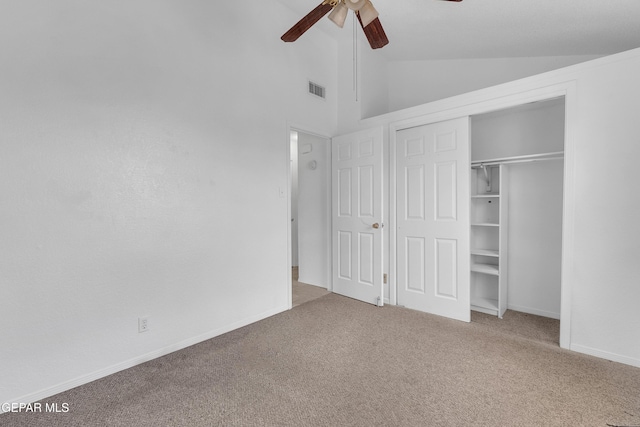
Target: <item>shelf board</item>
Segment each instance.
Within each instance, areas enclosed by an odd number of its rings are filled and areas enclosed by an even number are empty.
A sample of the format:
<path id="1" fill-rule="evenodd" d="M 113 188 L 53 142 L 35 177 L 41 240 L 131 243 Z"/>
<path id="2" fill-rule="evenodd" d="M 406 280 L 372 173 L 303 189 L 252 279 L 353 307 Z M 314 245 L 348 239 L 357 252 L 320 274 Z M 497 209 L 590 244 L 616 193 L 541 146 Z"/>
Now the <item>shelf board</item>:
<path id="1" fill-rule="evenodd" d="M 487 314 L 496 315 L 498 314 L 498 301 L 494 299 L 486 298 L 480 298 L 474 297 L 471 302 L 471 309 L 475 311 L 482 312 Z"/>
<path id="2" fill-rule="evenodd" d="M 497 276 L 499 276 L 499 268 L 497 265 L 489 264 L 485 264 L 475 263 L 471 265 L 471 271 L 486 274 Z"/>
<path id="3" fill-rule="evenodd" d="M 499 252 L 498 250 L 480 249 L 472 249 L 471 252 L 472 255 L 476 255 L 492 257 L 499 257 Z"/>
<path id="4" fill-rule="evenodd" d="M 499 227 L 499 224 L 495 223 L 473 223 L 470 225 L 474 226 L 489 227 Z"/>

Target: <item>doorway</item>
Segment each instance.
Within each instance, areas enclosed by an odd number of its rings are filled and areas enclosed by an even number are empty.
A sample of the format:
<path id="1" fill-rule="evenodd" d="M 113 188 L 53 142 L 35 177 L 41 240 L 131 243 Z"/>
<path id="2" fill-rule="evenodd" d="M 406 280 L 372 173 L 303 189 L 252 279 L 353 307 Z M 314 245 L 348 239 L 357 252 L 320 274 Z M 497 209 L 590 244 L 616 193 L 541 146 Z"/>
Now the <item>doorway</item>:
<path id="1" fill-rule="evenodd" d="M 536 96 L 524 102 L 510 102 L 502 108 L 475 106 L 467 111 L 471 122 L 470 142 L 471 162 L 466 167 L 473 166 L 475 161 L 495 160 L 494 164 L 513 163 L 513 183 L 519 186 L 511 191 L 517 204 L 513 219 L 519 223 L 510 244 L 505 246 L 505 253 L 500 253 L 500 247 L 486 247 L 486 242 L 476 246 L 472 261 L 492 267 L 471 275 L 498 275 L 498 258 L 513 258 L 513 266 L 508 275 L 515 284 L 508 304 L 511 311 L 550 320 L 554 331 L 555 341 L 566 348 L 569 326 L 567 299 L 560 300 L 568 291 L 562 276 L 565 240 L 570 241 L 570 236 L 564 226 L 564 211 L 570 202 L 571 187 L 565 188 L 564 176 L 570 176 L 564 163 L 566 91 L 562 89 L 557 96 Z M 400 241 L 404 217 L 403 209 L 410 206 L 400 192 L 402 182 L 408 182 L 402 171 L 401 156 L 409 151 L 402 147 L 402 131 L 443 121 L 439 115 L 440 120 L 409 120 L 391 126 L 392 150 L 392 192 L 390 201 L 394 213 L 392 246 L 390 250 L 394 273 L 396 301 L 402 304 L 399 297 L 402 287 L 409 287 L 408 281 L 403 278 L 403 271 L 411 260 L 400 250 L 408 244 Z M 501 298 L 506 299 L 508 294 L 502 294 L 499 290 L 491 295 L 477 295 L 480 299 L 493 300 L 495 307 L 489 307 L 496 317 L 501 317 Z M 498 218 L 497 200 L 502 197 L 495 194 L 495 190 L 485 190 L 490 193 L 477 196 L 482 203 L 493 203 L 494 208 L 484 211 Z M 477 226 L 495 231 L 501 222 L 497 220 L 477 220 Z M 404 272 L 406 277 L 423 278 L 423 272 L 432 276 L 441 270 Z M 528 163 L 528 156 L 537 157 L 540 153 L 544 158 L 542 162 Z M 496 288 L 497 280 L 483 281 L 487 288 Z M 494 232 L 490 237 L 480 240 L 498 242 Z M 559 321 L 562 314 L 564 320 L 561 334 Z M 526 157 L 527 163 L 514 165 Z M 559 158 L 550 158 L 549 154 L 559 154 Z M 514 247 L 514 252 L 506 250 L 509 245 Z M 532 213 L 532 208 L 543 209 Z M 471 306 L 475 305 L 473 292 Z M 433 306 L 429 306 L 429 312 L 434 312 Z M 424 175 L 434 176 L 433 171 Z M 545 291 L 539 292 L 541 284 Z M 431 216 L 434 209 L 428 209 Z M 429 292 L 434 293 L 433 285 Z"/>
<path id="2" fill-rule="evenodd" d="M 505 329 L 530 338 L 559 344 L 561 302 L 565 123 L 565 97 L 559 97 L 471 116 L 472 129 L 471 140 L 472 190 L 472 223 L 471 227 L 472 243 L 472 274 L 471 283 L 473 320 L 485 324 L 492 323 L 496 328 Z M 493 319 L 477 313 L 492 314 L 492 300 L 498 309 L 497 316 L 503 318 L 504 322 L 488 322 Z M 496 218 L 491 220 L 491 205 Z M 496 295 L 495 288 L 501 293 Z"/>
<path id="3" fill-rule="evenodd" d="M 330 260 L 329 230 L 330 220 L 330 139 L 298 129 L 291 128 L 289 136 L 290 152 L 291 235 L 292 297 L 292 307 L 324 295 L 328 293 Z"/>
<path id="4" fill-rule="evenodd" d="M 549 109 L 540 107 L 554 106 L 550 109 L 560 111 L 553 124 L 535 124 L 539 136 L 541 131 L 550 131 L 544 127 L 554 127 L 553 131 L 559 136 L 561 156 L 565 159 L 555 160 L 556 164 L 562 167 L 551 175 L 545 173 L 542 180 L 555 186 L 553 193 L 562 195 L 558 198 L 542 191 L 542 195 L 545 202 L 551 197 L 556 199 L 556 225 L 552 226 L 555 241 L 553 251 L 556 255 L 550 270 L 554 270 L 555 287 L 552 300 L 555 307 L 550 311 L 541 306 L 541 311 L 532 311 L 526 316 L 537 316 L 555 323 L 554 330 L 554 342 L 559 343 L 562 348 L 568 348 L 570 333 L 570 281 L 566 280 L 566 267 L 572 257 L 567 257 L 567 248 L 573 247 L 573 235 L 571 226 L 566 226 L 566 213 L 572 209 L 574 194 L 573 177 L 574 139 L 569 127 L 565 125 L 565 119 L 572 116 L 573 104 L 567 99 L 573 99 L 575 87 L 570 84 L 550 87 L 543 93 L 524 92 L 498 101 L 466 106 L 454 112 L 440 113 L 413 119 L 408 119 L 390 124 L 391 155 L 390 194 L 392 232 L 390 249 L 391 304 L 397 304 L 399 288 L 407 284 L 400 282 L 400 270 L 407 263 L 398 257 L 399 247 L 397 226 L 400 220 L 398 213 L 403 202 L 398 192 L 398 183 L 401 178 L 398 163 L 397 153 L 399 141 L 398 134 L 405 129 L 467 116 L 472 119 L 470 141 L 477 140 L 478 120 L 491 114 L 509 113 L 521 109 L 538 109 L 544 116 Z M 489 139 L 497 140 L 508 134 L 529 133 L 521 126 L 514 126 L 513 123 L 498 128 L 499 132 L 493 132 Z M 517 152 L 505 154 L 486 154 L 480 157 L 475 153 L 471 153 L 471 160 L 518 156 Z M 501 145 L 508 148 L 522 148 L 519 144 L 507 138 L 507 142 Z M 550 141 L 542 137 L 535 144 L 540 148 Z M 483 251 L 482 256 L 497 256 L 495 250 Z M 528 306 L 511 307 L 511 311 L 522 310 Z M 546 270 L 543 264 L 537 268 L 539 272 Z M 537 247 L 539 252 L 544 252 L 537 243 Z M 551 166 L 551 162 L 544 165 Z"/>

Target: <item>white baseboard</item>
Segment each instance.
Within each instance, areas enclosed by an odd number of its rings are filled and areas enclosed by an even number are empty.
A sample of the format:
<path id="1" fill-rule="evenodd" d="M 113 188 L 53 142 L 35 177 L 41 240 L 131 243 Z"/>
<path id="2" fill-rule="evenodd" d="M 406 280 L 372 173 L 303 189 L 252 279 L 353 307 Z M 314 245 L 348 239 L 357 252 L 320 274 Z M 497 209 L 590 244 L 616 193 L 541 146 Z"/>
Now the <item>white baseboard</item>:
<path id="1" fill-rule="evenodd" d="M 325 289 L 327 289 L 327 286 L 325 285 L 319 284 L 314 282 L 316 281 L 312 280 L 309 280 L 305 277 L 304 276 L 302 277 L 298 277 L 297 281 L 301 283 L 318 287 Z"/>
<path id="2" fill-rule="evenodd" d="M 529 314 L 537 315 L 539 316 L 556 319 L 560 320 L 560 313 L 551 312 L 534 308 L 516 305 L 508 304 L 508 309 Z"/>
<path id="3" fill-rule="evenodd" d="M 288 307 L 283 307 L 271 310 L 259 314 L 208 332 L 133 358 L 99 370 L 29 394 L 1 403 L 6 403 L 10 404 L 15 403 L 32 403 L 71 389 L 113 374 L 174 352 L 199 343 L 223 334 L 248 325 L 285 311 L 289 309 Z M 0 406 L 0 415 L 4 412 Z"/>
<path id="4" fill-rule="evenodd" d="M 634 358 L 613 353 L 577 344 L 572 344 L 570 347 L 571 350 L 581 353 L 612 361 L 640 368 L 640 359 Z"/>

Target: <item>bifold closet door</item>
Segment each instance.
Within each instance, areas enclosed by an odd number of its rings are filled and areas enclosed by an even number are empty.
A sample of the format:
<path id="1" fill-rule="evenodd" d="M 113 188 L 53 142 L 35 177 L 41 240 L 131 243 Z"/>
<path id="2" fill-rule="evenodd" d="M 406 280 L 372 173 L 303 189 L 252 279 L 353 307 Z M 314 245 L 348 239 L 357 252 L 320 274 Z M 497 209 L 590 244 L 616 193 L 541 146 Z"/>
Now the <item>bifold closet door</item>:
<path id="1" fill-rule="evenodd" d="M 470 321 L 470 300 L 469 201 L 470 170 L 469 155 L 469 119 L 467 117 L 401 130 L 396 132 L 397 240 L 397 290 L 398 304 L 410 308 L 465 321 Z"/>

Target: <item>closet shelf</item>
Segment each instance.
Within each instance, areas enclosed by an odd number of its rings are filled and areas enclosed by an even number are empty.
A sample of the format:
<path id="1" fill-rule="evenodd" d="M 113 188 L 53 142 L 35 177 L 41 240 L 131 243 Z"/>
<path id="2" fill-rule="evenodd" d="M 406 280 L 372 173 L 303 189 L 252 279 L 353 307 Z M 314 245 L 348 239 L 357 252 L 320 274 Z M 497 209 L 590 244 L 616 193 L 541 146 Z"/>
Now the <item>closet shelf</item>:
<path id="1" fill-rule="evenodd" d="M 472 299 L 471 303 L 472 309 L 489 314 L 495 315 L 498 311 L 499 308 L 498 301 L 499 300 L 487 298 L 479 298 L 477 297 Z"/>
<path id="2" fill-rule="evenodd" d="M 554 152 L 540 153 L 529 155 L 516 156 L 499 158 L 480 160 L 471 160 L 471 168 L 479 168 L 498 165 L 501 164 L 520 163 L 525 162 L 538 161 L 562 159 L 564 158 L 564 154 L 563 150 L 558 152 Z"/>
<path id="3" fill-rule="evenodd" d="M 499 268 L 497 265 L 487 264 L 476 263 L 471 265 L 471 271 L 486 274 L 492 275 L 499 276 Z"/>
<path id="4" fill-rule="evenodd" d="M 470 225 L 474 226 L 485 227 L 499 227 L 499 224 L 495 223 L 473 223 Z"/>
<path id="5" fill-rule="evenodd" d="M 499 252 L 498 250 L 480 249 L 472 249 L 471 252 L 472 255 L 486 256 L 491 257 L 499 257 Z"/>
<path id="6" fill-rule="evenodd" d="M 480 194 L 472 195 L 471 198 L 498 198 L 501 196 L 497 193 L 482 193 L 484 194 Z"/>

